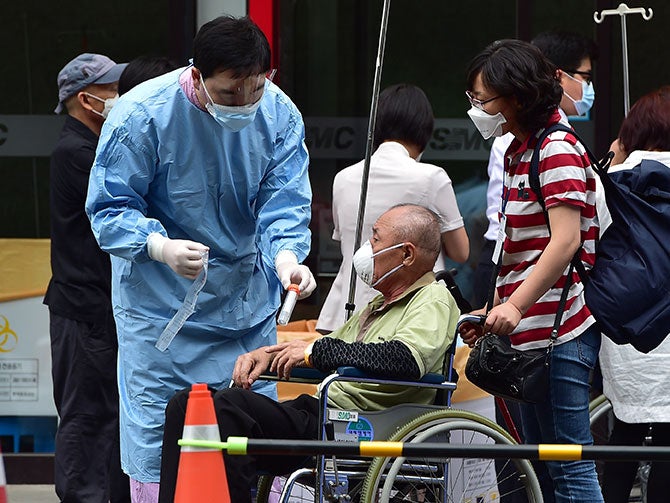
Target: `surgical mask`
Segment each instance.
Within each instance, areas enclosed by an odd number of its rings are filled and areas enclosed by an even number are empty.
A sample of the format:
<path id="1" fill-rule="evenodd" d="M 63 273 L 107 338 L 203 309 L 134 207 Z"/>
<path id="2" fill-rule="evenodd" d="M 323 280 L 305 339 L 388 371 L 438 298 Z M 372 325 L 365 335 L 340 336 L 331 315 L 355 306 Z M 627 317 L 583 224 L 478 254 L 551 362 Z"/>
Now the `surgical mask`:
<path id="1" fill-rule="evenodd" d="M 209 101 L 211 101 L 204 106 L 214 119 L 222 125 L 236 132 L 239 131 L 251 123 L 254 119 L 261 102 L 262 96 L 253 104 L 238 106 L 227 106 L 214 103 L 202 79 L 202 86 Z"/>
<path id="2" fill-rule="evenodd" d="M 573 99 L 564 89 L 564 93 L 573 103 L 578 115 L 583 116 L 591 109 L 595 99 L 595 90 L 592 82 L 587 83 L 586 81 L 580 80 L 577 79 L 567 73 L 563 73 L 573 80 L 581 83 L 582 91 L 582 98 L 578 100 Z"/>
<path id="3" fill-rule="evenodd" d="M 107 118 L 110 112 L 117 102 L 119 98 L 118 94 L 111 98 L 105 99 L 99 98 L 99 97 L 87 92 L 85 92 L 86 95 L 92 98 L 104 103 L 104 107 L 102 112 L 99 112 L 94 109 L 92 109 L 93 112 L 101 116 L 105 119 Z"/>
<path id="4" fill-rule="evenodd" d="M 352 261 L 357 274 L 362 281 L 373 288 L 386 278 L 401 268 L 404 264 L 402 263 L 381 276 L 378 280 L 373 283 L 374 267 L 374 257 L 390 250 L 402 247 L 405 243 L 400 243 L 383 249 L 373 254 L 372 246 L 369 239 L 359 248 L 353 256 Z"/>
<path id="5" fill-rule="evenodd" d="M 502 125 L 507 122 L 503 114 L 500 112 L 494 115 L 488 113 L 473 106 L 467 112 L 470 118 L 485 140 L 486 140 L 492 137 L 499 137 L 503 135 Z"/>

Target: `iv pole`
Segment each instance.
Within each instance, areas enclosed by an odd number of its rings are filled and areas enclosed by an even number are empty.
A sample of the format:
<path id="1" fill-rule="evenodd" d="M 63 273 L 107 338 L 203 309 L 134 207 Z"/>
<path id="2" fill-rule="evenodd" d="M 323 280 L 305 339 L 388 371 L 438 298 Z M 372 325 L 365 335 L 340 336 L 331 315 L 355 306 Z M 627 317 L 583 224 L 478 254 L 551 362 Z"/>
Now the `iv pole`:
<path id="1" fill-rule="evenodd" d="M 619 15 L 621 19 L 622 41 L 623 71 L 624 112 L 626 117 L 630 109 L 629 84 L 628 56 L 627 39 L 626 15 L 631 14 L 641 14 L 644 20 L 648 21 L 653 17 L 653 10 L 650 8 L 646 9 L 641 7 L 635 8 L 629 8 L 626 4 L 622 3 L 615 9 L 604 10 L 599 13 L 594 11 L 594 19 L 597 24 L 601 24 L 606 16 L 613 15 Z"/>
<path id="2" fill-rule="evenodd" d="M 367 135 L 366 149 L 361 186 L 359 206 L 354 248 L 353 253 L 360 247 L 363 224 L 364 220 L 370 165 L 376 121 L 377 109 L 384 56 L 388 19 L 390 7 L 390 0 L 384 0 L 377 55 L 370 112 Z M 356 308 L 354 303 L 356 284 L 356 273 L 352 266 L 350 277 L 348 301 L 346 305 L 346 320 L 350 318 Z"/>

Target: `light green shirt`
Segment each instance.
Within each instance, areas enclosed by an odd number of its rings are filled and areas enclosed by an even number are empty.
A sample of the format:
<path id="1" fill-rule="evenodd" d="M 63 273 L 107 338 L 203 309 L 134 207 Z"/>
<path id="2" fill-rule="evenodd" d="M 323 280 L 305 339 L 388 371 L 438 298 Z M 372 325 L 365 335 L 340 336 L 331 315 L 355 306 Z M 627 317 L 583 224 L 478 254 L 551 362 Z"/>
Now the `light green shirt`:
<path id="1" fill-rule="evenodd" d="M 442 373 L 445 353 L 454 339 L 456 326 L 460 312 L 454 299 L 445 286 L 435 281 L 433 272 L 428 272 L 418 280 L 397 299 L 382 308 L 385 298 L 381 295 L 377 296 L 362 310 L 356 313 L 345 325 L 331 333 L 330 337 L 349 342 L 360 341 L 370 343 L 401 341 L 410 349 L 422 375 L 433 372 Z M 435 390 L 427 388 L 410 388 L 403 386 L 336 382 L 329 387 L 329 405 L 343 409 L 380 410 L 402 403 L 415 403 L 430 404 L 434 400 Z"/>

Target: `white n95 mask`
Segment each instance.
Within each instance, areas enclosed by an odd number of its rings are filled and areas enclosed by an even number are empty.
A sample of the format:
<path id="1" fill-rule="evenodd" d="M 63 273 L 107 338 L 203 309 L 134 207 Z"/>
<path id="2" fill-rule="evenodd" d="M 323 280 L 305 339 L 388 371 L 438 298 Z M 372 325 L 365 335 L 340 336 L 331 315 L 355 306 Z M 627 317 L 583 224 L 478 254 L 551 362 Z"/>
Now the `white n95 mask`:
<path id="1" fill-rule="evenodd" d="M 205 104 L 205 107 L 212 117 L 219 123 L 235 132 L 239 131 L 251 123 L 254 119 L 261 102 L 262 96 L 254 103 L 240 106 L 228 106 L 215 103 L 212 99 L 205 85 L 203 79 L 202 86 L 209 101 L 210 102 Z"/>
<path id="2" fill-rule="evenodd" d="M 486 140 L 492 137 L 499 137 L 503 135 L 502 125 L 507 122 L 503 114 L 500 112 L 494 115 L 488 113 L 473 106 L 467 112 L 470 118 L 485 140 Z"/>
<path id="3" fill-rule="evenodd" d="M 105 120 L 109 114 L 112 109 L 116 104 L 119 98 L 118 94 L 111 98 L 105 99 L 99 98 L 99 97 L 87 92 L 85 92 L 86 95 L 92 98 L 104 103 L 104 107 L 102 112 L 99 112 L 93 109 L 92 110 L 95 114 L 102 116 Z"/>
<path id="4" fill-rule="evenodd" d="M 387 247 L 373 254 L 372 246 L 369 239 L 359 248 L 353 256 L 352 261 L 355 270 L 360 279 L 366 284 L 374 288 L 378 284 L 387 277 L 401 268 L 404 264 L 402 263 L 381 276 L 378 280 L 373 283 L 374 267 L 374 257 L 390 250 L 402 247 L 405 243 L 401 243 Z"/>

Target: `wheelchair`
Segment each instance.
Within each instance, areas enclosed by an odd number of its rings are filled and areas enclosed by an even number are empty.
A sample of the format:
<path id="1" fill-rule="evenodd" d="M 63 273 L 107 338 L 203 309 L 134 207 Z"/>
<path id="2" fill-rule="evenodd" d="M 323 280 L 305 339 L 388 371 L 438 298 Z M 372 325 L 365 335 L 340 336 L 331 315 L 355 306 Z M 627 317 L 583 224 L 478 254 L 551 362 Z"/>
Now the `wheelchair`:
<path id="1" fill-rule="evenodd" d="M 371 459 L 316 456 L 314 466 L 300 469 L 284 477 L 260 476 L 256 499 L 257 503 L 340 502 L 378 503 L 399 502 L 463 502 L 474 503 L 505 502 L 507 497 L 513 494 L 530 503 L 543 502 L 538 480 L 528 460 L 505 460 L 502 464 L 490 459 L 381 457 Z M 318 438 L 339 441 L 384 440 L 402 442 L 448 442 L 452 444 L 516 444 L 513 438 L 497 424 L 476 413 L 451 408 L 451 395 L 456 386 L 452 365 L 456 346 L 455 342 L 445 356 L 445 374 L 429 374 L 417 381 L 381 378 L 366 375 L 354 367 L 343 367 L 323 379 L 319 387 L 320 420 L 321 430 Z M 339 410 L 328 406 L 328 390 L 334 382 L 368 383 L 437 389 L 437 395 L 434 405 L 402 404 L 380 411 Z M 291 382 L 314 382 L 315 369 L 293 369 Z M 472 317 L 462 316 L 458 323 L 473 321 Z"/>

